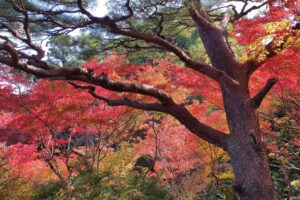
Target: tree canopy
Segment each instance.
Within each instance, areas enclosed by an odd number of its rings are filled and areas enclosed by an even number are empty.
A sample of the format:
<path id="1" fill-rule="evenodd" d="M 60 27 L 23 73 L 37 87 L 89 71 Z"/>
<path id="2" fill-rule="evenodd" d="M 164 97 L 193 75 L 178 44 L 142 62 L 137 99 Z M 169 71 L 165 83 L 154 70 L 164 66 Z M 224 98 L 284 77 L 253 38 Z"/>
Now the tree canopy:
<path id="1" fill-rule="evenodd" d="M 108 14 L 104 16 L 94 11 L 97 1 L 70 0 L 66 1 L 2 0 L 0 4 L 0 64 L 0 83 L 1 101 L 0 105 L 3 139 L 10 147 L 3 147 L 3 154 L 8 155 L 8 162 L 12 166 L 21 166 L 44 161 L 56 176 L 63 182 L 82 170 L 82 166 L 90 166 L 99 170 L 108 170 L 110 161 L 108 157 L 122 160 L 122 153 L 129 155 L 129 159 L 122 164 L 129 163 L 143 155 L 149 160 L 147 175 L 162 169 L 164 179 L 170 181 L 175 177 L 196 176 L 201 170 L 205 176 L 210 174 L 204 165 L 211 165 L 211 172 L 219 189 L 220 176 L 232 169 L 225 168 L 216 172 L 216 159 L 218 168 L 231 162 L 234 178 L 230 175 L 234 192 L 242 199 L 275 200 L 275 189 L 280 185 L 272 180 L 270 167 L 281 168 L 289 197 L 293 195 L 290 176 L 299 181 L 293 170 L 299 171 L 297 156 L 299 125 L 299 28 L 299 1 L 291 0 L 244 1 L 148 0 L 120 0 L 107 2 Z M 134 148 L 136 153 L 126 152 L 128 148 Z M 77 160 L 81 160 L 78 168 Z M 102 160 L 105 164 L 101 169 Z"/>

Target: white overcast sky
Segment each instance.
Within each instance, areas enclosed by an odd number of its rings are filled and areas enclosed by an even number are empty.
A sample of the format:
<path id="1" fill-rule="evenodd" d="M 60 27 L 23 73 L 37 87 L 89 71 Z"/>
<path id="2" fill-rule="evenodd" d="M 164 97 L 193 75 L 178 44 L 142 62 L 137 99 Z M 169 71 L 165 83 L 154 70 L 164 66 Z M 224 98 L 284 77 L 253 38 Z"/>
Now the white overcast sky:
<path id="1" fill-rule="evenodd" d="M 107 0 L 97 0 L 97 5 L 95 9 L 94 11 L 93 9 L 93 14 L 99 17 L 102 17 L 107 14 L 106 4 L 105 6 L 105 4 L 109 1 Z"/>

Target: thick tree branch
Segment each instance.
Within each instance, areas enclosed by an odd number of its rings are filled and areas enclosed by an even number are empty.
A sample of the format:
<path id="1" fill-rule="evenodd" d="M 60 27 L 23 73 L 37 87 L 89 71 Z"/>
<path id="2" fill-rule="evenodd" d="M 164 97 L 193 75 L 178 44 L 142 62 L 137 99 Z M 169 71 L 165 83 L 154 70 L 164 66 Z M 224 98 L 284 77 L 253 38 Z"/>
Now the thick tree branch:
<path id="1" fill-rule="evenodd" d="M 195 117 L 182 105 L 175 104 L 171 104 L 166 107 L 168 114 L 172 115 L 174 117 L 182 124 L 187 128 L 193 133 L 204 140 L 219 147 L 226 151 L 227 151 L 227 139 L 230 136 L 218 130 L 206 125 L 202 123 Z"/>
<path id="2" fill-rule="evenodd" d="M 260 106 L 263 100 L 268 93 L 272 88 L 278 81 L 278 79 L 274 78 L 270 78 L 267 82 L 265 86 L 252 98 L 251 97 L 251 102 L 254 107 L 257 108 Z"/>
<path id="3" fill-rule="evenodd" d="M 2 62 L 4 64 L 9 65 L 11 64 L 12 66 L 18 63 L 18 52 L 12 47 L 12 43 L 8 40 L 6 40 L 6 42 L 2 44 L 0 44 L 0 50 L 4 50 L 5 51 L 10 55 L 10 58 L 4 55 L 2 57 L 0 53 L 0 62 Z"/>
<path id="4" fill-rule="evenodd" d="M 194 134 L 208 142 L 213 144 L 227 151 L 227 144 L 226 144 L 228 136 L 222 132 L 212 128 L 202 123 L 191 114 L 184 106 L 176 104 L 172 101 L 164 104 L 154 103 L 142 103 L 131 100 L 126 98 L 114 100 L 102 97 L 95 93 L 95 87 L 90 85 L 86 86 L 77 84 L 73 82 L 68 82 L 76 88 L 85 89 L 89 90 L 89 93 L 94 97 L 101 100 L 105 101 L 108 105 L 113 106 L 128 106 L 133 108 L 151 111 L 156 111 L 165 113 L 169 114 L 174 117 L 189 129 Z"/>
<path id="5" fill-rule="evenodd" d="M 114 106 L 124 105 L 145 110 L 151 110 L 168 113 L 177 119 L 193 133 L 208 142 L 226 150 L 227 148 L 227 135 L 222 132 L 217 130 L 202 123 L 191 114 L 184 106 L 176 104 L 168 94 L 162 90 L 148 85 L 139 85 L 131 83 L 124 83 L 117 81 L 110 80 L 105 74 L 99 75 L 91 73 L 88 69 L 80 68 L 44 68 L 38 63 L 25 61 L 20 58 L 30 58 L 30 56 L 17 50 L 10 44 L 3 43 L 0 47 L 2 53 L 0 56 L 0 62 L 36 76 L 40 78 L 48 78 L 61 80 L 80 81 L 93 86 L 76 86 L 90 91 L 91 95 L 106 102 L 111 105 Z M 226 72 L 222 70 L 214 68 L 207 64 L 195 61 L 183 50 L 166 40 L 158 36 L 138 32 L 118 27 L 117 22 L 109 17 L 95 17 L 83 7 L 81 0 L 78 0 L 77 3 L 81 13 L 87 16 L 91 22 L 88 24 L 98 24 L 106 26 L 110 28 L 111 32 L 116 34 L 121 35 L 151 43 L 171 52 L 178 56 L 187 66 L 195 70 L 208 76 L 222 84 L 233 84 L 234 86 L 238 85 L 235 80 L 228 76 Z M 161 103 L 146 104 L 128 99 L 116 99 L 116 100 L 105 98 L 95 93 L 94 87 L 98 86 L 112 91 L 121 92 L 126 92 L 140 94 L 150 96 L 158 99 Z M 22 41 L 28 44 L 28 38 L 24 38 L 20 37 Z M 12 30 L 12 34 L 16 37 L 18 37 L 18 33 Z M 7 54 L 2 54 L 4 50 Z M 129 6 L 129 0 L 128 2 L 127 6 Z"/>
<path id="6" fill-rule="evenodd" d="M 1 44 L 0 42 L 0 50 L 6 51 L 8 53 L 0 55 L 0 62 L 2 62 L 2 63 L 10 66 L 19 65 L 19 59 L 26 59 L 28 64 L 34 65 L 40 68 L 47 69 L 51 69 L 45 61 L 38 59 L 37 58 L 34 54 L 33 56 L 20 51 L 16 51 L 15 46 L 17 45 L 7 38 L 0 36 L 1 39 L 5 40 L 5 42 Z M 8 56 L 9 54 L 10 58 Z"/>
<path id="7" fill-rule="evenodd" d="M 209 18 L 209 17 L 203 10 L 199 9 L 191 8 L 190 10 L 190 14 L 195 24 L 199 34 L 201 38 L 207 53 L 214 68 L 224 72 L 230 77 L 234 78 L 239 77 L 240 73 L 239 74 L 240 65 L 235 59 L 234 54 L 233 54 L 229 45 L 226 41 L 226 37 L 225 33 L 222 28 L 217 27 L 213 23 Z"/>
<path id="8" fill-rule="evenodd" d="M 235 86 L 239 84 L 232 78 L 221 68 L 217 69 L 203 62 L 196 61 L 191 58 L 187 52 L 168 41 L 159 36 L 134 31 L 130 29 L 124 29 L 119 27 L 117 23 L 128 19 L 133 15 L 133 11 L 130 5 L 130 0 L 127 0 L 125 5 L 129 13 L 125 16 L 120 18 L 113 19 L 107 16 L 103 17 L 97 17 L 84 8 L 82 0 L 77 0 L 77 5 L 81 13 L 88 17 L 89 20 L 82 24 L 72 26 L 72 29 L 74 29 L 78 26 L 79 27 L 88 26 L 94 24 L 99 24 L 108 27 L 112 33 L 129 37 L 135 39 L 144 41 L 148 43 L 154 44 L 152 47 L 166 50 L 175 54 L 179 59 L 185 63 L 187 67 L 194 69 L 196 71 L 208 76 L 222 85 L 228 85 Z M 49 69 L 49 68 L 45 62 L 41 60 L 45 54 L 43 50 L 39 47 L 32 43 L 29 30 L 29 18 L 28 11 L 23 7 L 17 4 L 13 3 L 13 6 L 15 10 L 23 15 L 23 28 L 25 33 L 25 37 L 21 36 L 18 32 L 14 30 L 5 24 L 2 24 L 0 27 L 9 31 L 12 35 L 26 44 L 31 48 L 37 52 L 37 55 L 28 55 L 18 50 L 18 55 L 23 58 L 28 59 L 27 64 L 30 64 L 40 68 Z M 51 22 L 56 24 L 56 26 L 61 27 L 61 23 L 58 24 L 53 21 Z M 71 27 L 62 27 L 64 29 Z M 34 13 L 38 12 L 32 11 Z"/>
<path id="9" fill-rule="evenodd" d="M 265 44 L 265 59 L 261 60 L 257 58 L 262 55 L 257 55 L 256 57 L 245 62 L 243 65 L 244 71 L 245 69 L 249 78 L 255 71 L 269 60 L 276 56 L 282 52 L 287 48 L 290 46 L 286 44 L 289 38 L 293 37 L 298 38 L 298 31 L 294 31 L 280 39 L 280 43 L 278 45 L 276 40 L 275 42 L 274 39 L 270 42 L 267 44 Z"/>
<path id="10" fill-rule="evenodd" d="M 202 27 L 204 29 L 216 29 L 216 28 L 208 15 L 208 14 L 205 13 L 202 9 L 190 8 L 190 14 L 195 22 L 196 22 L 197 25 Z"/>
<path id="11" fill-rule="evenodd" d="M 156 111 L 166 113 L 171 115 L 174 117 L 189 129 L 194 134 L 210 143 L 214 144 L 222 149 L 227 150 L 227 146 L 226 141 L 228 136 L 222 132 L 212 128 L 200 122 L 194 117 L 191 114 L 184 106 L 176 104 L 172 101 L 166 104 L 152 103 L 142 103 L 132 100 L 126 98 L 113 100 L 108 98 L 102 97 L 95 93 L 95 87 L 90 85 L 81 85 L 70 81 L 68 82 L 76 88 L 88 90 L 91 95 L 97 99 L 102 100 L 111 106 L 128 106 L 133 108 L 151 111 Z"/>
<path id="12" fill-rule="evenodd" d="M 274 47 L 273 45 L 273 41 L 270 42 L 270 43 L 265 46 L 266 54 L 266 58 L 263 60 L 259 61 L 259 59 L 253 59 L 249 60 L 244 63 L 244 66 L 247 71 L 248 77 L 249 77 L 261 66 L 269 59 L 270 59 L 278 54 L 278 51 L 276 50 L 280 49 L 280 51 L 283 47 L 284 43 L 283 43 L 278 47 Z"/>
<path id="13" fill-rule="evenodd" d="M 138 109 L 150 111 L 166 112 L 165 108 L 160 104 L 158 103 L 141 103 L 127 98 L 119 99 L 112 99 L 106 98 L 95 93 L 95 87 L 90 85 L 82 85 L 75 83 L 71 81 L 67 81 L 75 88 L 76 88 L 88 90 L 91 95 L 95 98 L 101 100 L 105 102 L 110 106 L 126 106 Z"/>
<path id="14" fill-rule="evenodd" d="M 83 7 L 81 0 L 77 0 L 78 6 L 82 13 L 95 23 L 107 26 L 109 27 L 111 32 L 115 34 L 121 35 L 137 39 L 163 47 L 164 49 L 175 54 L 179 59 L 185 63 L 187 67 L 191 68 L 213 79 L 221 84 L 235 85 L 238 83 L 235 81 L 222 70 L 214 68 L 209 65 L 205 63 L 196 61 L 191 58 L 186 52 L 168 41 L 158 36 L 134 31 L 127 29 L 123 29 L 119 27 L 116 22 L 120 20 L 114 20 L 107 16 L 105 17 L 95 17 L 88 11 Z"/>
<path id="15" fill-rule="evenodd" d="M 81 68 L 56 68 L 47 70 L 39 68 L 22 63 L 19 62 L 16 52 L 11 48 L 6 47 L 12 58 L 17 58 L 13 60 L 5 58 L 6 60 L 0 57 L 0 62 L 10 65 L 15 68 L 34 75 L 41 78 L 49 78 L 61 80 L 82 81 L 82 82 L 94 85 L 93 87 L 89 86 L 80 86 L 84 89 L 88 89 L 93 96 L 102 100 L 113 106 L 124 105 L 140 109 L 156 111 L 168 113 L 177 119 L 193 133 L 208 142 L 226 150 L 227 148 L 227 135 L 202 123 L 193 116 L 184 106 L 176 104 L 170 96 L 162 90 L 146 85 L 139 85 L 131 83 L 125 83 L 109 80 L 105 74 L 98 76 L 90 73 L 89 70 Z M 112 91 L 133 93 L 145 95 L 153 97 L 159 100 L 161 103 L 146 104 L 127 99 L 112 100 L 107 98 L 102 97 L 94 93 L 94 86 L 98 86 Z"/>

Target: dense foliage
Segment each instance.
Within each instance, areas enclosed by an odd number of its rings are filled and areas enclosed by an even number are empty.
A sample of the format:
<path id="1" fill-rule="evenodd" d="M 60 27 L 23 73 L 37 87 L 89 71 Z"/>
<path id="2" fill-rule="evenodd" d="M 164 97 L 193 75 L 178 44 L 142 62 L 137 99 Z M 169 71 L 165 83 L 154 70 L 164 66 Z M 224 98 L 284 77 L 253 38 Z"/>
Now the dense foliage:
<path id="1" fill-rule="evenodd" d="M 58 5 L 51 1 L 0 1 L 0 29 L 5 31 L 0 39 L 0 199 L 118 199 L 122 200 L 215 199 L 233 200 L 252 198 L 243 195 L 255 196 L 256 186 L 261 177 L 268 175 L 269 167 L 264 165 L 268 159 L 277 198 L 296 200 L 300 197 L 300 106 L 300 90 L 299 1 L 289 0 L 271 1 L 257 1 L 254 7 L 246 0 L 238 13 L 236 5 L 229 5 L 230 1 L 184 1 L 128 1 L 124 5 L 119 1 L 108 1 L 109 17 L 95 17 L 89 11 L 95 1 L 58 1 Z M 256 176 L 241 178 L 240 167 L 245 175 L 255 163 L 263 164 Z M 48 42 L 46 59 L 40 44 L 44 39 Z M 242 159 L 248 155 L 256 161 L 250 162 Z M 253 11 L 257 13 L 252 17 L 246 16 Z"/>

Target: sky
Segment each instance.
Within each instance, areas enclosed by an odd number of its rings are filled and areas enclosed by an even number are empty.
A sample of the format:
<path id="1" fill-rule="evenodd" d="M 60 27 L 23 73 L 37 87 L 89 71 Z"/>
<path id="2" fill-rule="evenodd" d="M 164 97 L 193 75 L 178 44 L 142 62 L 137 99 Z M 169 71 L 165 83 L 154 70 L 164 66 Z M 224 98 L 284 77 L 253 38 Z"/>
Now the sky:
<path id="1" fill-rule="evenodd" d="M 89 10 L 92 14 L 98 17 L 102 17 L 109 13 L 108 12 L 106 5 L 106 3 L 110 0 L 97 0 L 96 6 L 93 8 Z M 234 2 L 229 3 L 235 5 L 237 10 L 240 11 L 241 7 L 242 9 L 243 3 L 241 2 L 236 2 L 232 1 Z M 250 18 L 254 17 L 258 12 L 263 10 L 267 8 L 265 6 L 260 9 L 250 13 L 248 16 Z M 48 51 L 48 46 L 46 45 L 48 41 L 49 40 L 42 42 L 42 46 L 44 50 Z M 76 30 L 69 34 L 76 36 L 75 35 L 79 35 L 79 30 Z M 251 4 L 246 8 L 248 8 L 254 5 L 255 4 Z"/>
<path id="2" fill-rule="evenodd" d="M 107 11 L 106 3 L 110 0 L 97 0 L 96 5 L 94 8 L 88 9 L 92 14 L 98 17 L 102 17 L 108 14 L 108 9 Z M 244 4 L 241 2 L 237 1 L 233 1 L 229 3 L 227 3 L 224 5 L 232 4 L 236 7 L 237 11 L 240 11 Z M 248 15 L 249 18 L 253 18 L 254 16 L 258 14 L 259 11 L 262 11 L 266 9 L 265 5 L 264 7 L 261 8 L 257 10 L 250 12 Z M 48 41 L 49 40 L 47 40 L 42 43 L 43 50 L 44 49 L 45 49 L 47 53 L 49 47 L 46 45 Z M 76 30 L 71 32 L 70 35 L 75 36 L 79 35 L 80 30 L 78 29 Z M 250 4 L 246 7 L 248 8 L 251 7 L 255 5 L 259 5 L 261 3 L 248 3 Z"/>
<path id="3" fill-rule="evenodd" d="M 107 11 L 106 3 L 110 0 L 97 0 L 96 6 L 88 10 L 94 15 L 98 17 L 102 17 L 108 14 L 108 9 Z M 237 1 L 234 1 L 230 2 L 223 5 L 227 5 L 231 4 L 235 6 L 237 11 L 240 11 L 244 5 L 243 2 Z M 261 11 L 265 10 L 266 8 L 266 6 L 263 6 L 263 7 L 257 10 L 251 12 L 247 15 L 249 18 L 253 18 L 254 17 Z M 260 2 L 258 3 L 248 3 L 250 4 L 246 7 L 249 8 L 255 5 L 259 5 L 262 3 Z M 72 32 L 71 35 L 77 35 L 79 34 L 79 30 L 76 30 Z"/>
<path id="4" fill-rule="evenodd" d="M 97 6 L 92 10 L 90 11 L 96 16 L 101 17 L 105 16 L 108 12 L 106 7 L 106 3 L 110 0 L 97 0 Z M 242 8 L 244 4 L 243 2 L 239 1 L 230 1 L 232 2 L 225 3 L 225 5 L 229 5 L 231 4 L 235 6 L 237 11 L 239 12 Z M 255 10 L 251 12 L 247 15 L 248 18 L 252 18 L 256 16 L 259 12 L 266 10 L 266 7 L 268 6 L 264 6 L 259 9 Z M 253 6 L 258 6 L 262 3 L 260 2 L 252 2 L 251 4 L 250 2 L 246 8 L 249 8 Z"/>
<path id="5" fill-rule="evenodd" d="M 97 0 L 97 5 L 95 9 L 95 10 L 92 11 L 93 14 L 99 17 L 101 17 L 105 16 L 108 12 L 106 8 L 106 7 L 105 3 L 106 4 L 108 0 Z"/>
<path id="6" fill-rule="evenodd" d="M 93 15 L 98 17 L 102 17 L 108 14 L 108 12 L 106 4 L 109 0 L 97 0 L 96 6 L 94 8 L 88 9 Z M 223 4 L 225 5 L 229 5 L 231 4 L 235 6 L 237 11 L 239 12 L 242 8 L 244 4 L 243 2 L 237 1 L 233 1 Z M 259 12 L 264 11 L 266 8 L 266 6 L 263 6 L 262 8 L 255 10 L 251 12 L 247 15 L 248 18 L 252 18 L 256 16 Z M 75 36 L 76 36 L 79 34 L 80 30 L 78 29 L 76 30 L 71 32 L 70 35 Z M 250 4 L 246 7 L 249 8 L 256 5 L 257 6 L 261 4 L 261 2 L 257 2 L 259 3 L 248 3 Z M 48 49 L 46 46 L 47 40 L 42 46 L 47 49 Z"/>
<path id="7" fill-rule="evenodd" d="M 101 17 L 102 17 L 108 14 L 108 9 L 107 11 L 106 3 L 110 0 L 97 0 L 96 6 L 94 8 L 88 9 L 87 10 L 91 12 L 94 16 Z M 76 30 L 71 32 L 70 35 L 75 36 L 79 34 L 80 30 L 78 29 Z"/>
<path id="8" fill-rule="evenodd" d="M 95 9 L 90 11 L 93 13 L 93 14 L 99 17 L 101 17 L 105 16 L 108 12 L 105 4 L 110 0 L 97 0 L 97 5 Z M 238 12 L 239 11 L 242 9 L 242 8 L 244 4 L 243 2 L 239 1 L 233 1 L 225 4 L 231 4 L 235 6 Z M 262 11 L 266 9 L 266 6 L 263 6 L 263 7 L 257 10 L 253 11 L 248 14 L 248 17 L 251 18 L 255 16 L 260 11 Z M 257 6 L 261 4 L 261 2 L 252 3 L 248 3 L 250 4 L 246 7 L 249 8 L 255 5 Z"/>
<path id="9" fill-rule="evenodd" d="M 266 10 L 267 8 L 267 6 L 265 5 L 258 9 L 254 10 L 247 15 L 248 18 L 252 18 L 256 16 L 259 13 Z M 230 2 L 223 5 L 234 5 L 237 11 L 238 11 L 239 13 L 244 5 L 244 3 L 240 1 L 234 1 Z M 262 4 L 262 2 L 249 2 L 247 7 L 245 8 L 248 9 L 254 6 L 258 6 Z"/>
<path id="10" fill-rule="evenodd" d="M 90 10 L 89 11 L 94 15 L 98 17 L 102 17 L 109 13 L 108 12 L 106 5 L 106 3 L 110 0 L 97 0 L 97 3 L 95 7 Z M 232 4 L 236 6 L 236 8 L 238 11 L 242 8 L 243 4 L 242 2 L 233 2 Z M 49 40 L 47 40 L 42 43 L 42 45 L 43 49 L 47 52 L 49 47 L 46 45 L 48 41 Z M 254 17 L 258 12 L 259 11 L 254 11 L 249 14 L 248 17 Z M 76 30 L 69 34 L 76 36 L 75 35 L 79 35 L 79 30 Z M 262 8 L 258 10 L 263 10 L 267 8 L 263 7 Z M 248 6 L 252 6 L 255 4 L 251 4 Z"/>

